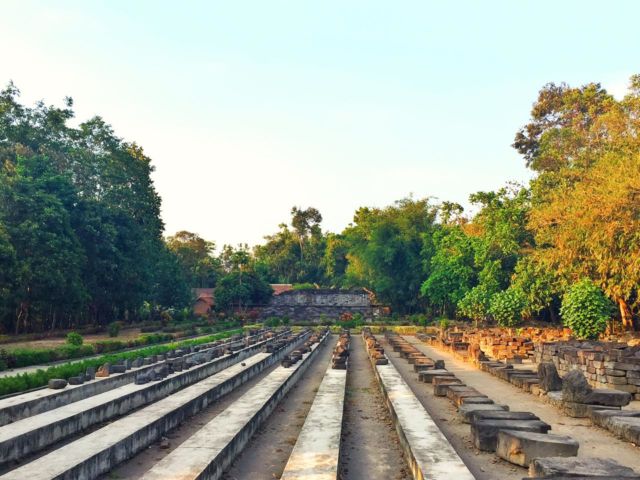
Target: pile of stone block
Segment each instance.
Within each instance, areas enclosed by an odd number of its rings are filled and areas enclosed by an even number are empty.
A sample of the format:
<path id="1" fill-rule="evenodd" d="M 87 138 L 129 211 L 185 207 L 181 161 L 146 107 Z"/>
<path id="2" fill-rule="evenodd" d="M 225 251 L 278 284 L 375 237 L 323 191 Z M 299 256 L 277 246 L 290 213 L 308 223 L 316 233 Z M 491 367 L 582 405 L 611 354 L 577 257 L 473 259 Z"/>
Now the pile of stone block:
<path id="1" fill-rule="evenodd" d="M 350 334 L 348 330 L 344 330 L 340 335 L 332 356 L 332 368 L 337 369 L 346 370 L 348 362 L 349 355 L 350 339 Z"/>
<path id="2" fill-rule="evenodd" d="M 366 350 L 369 357 L 371 361 L 374 365 L 388 365 L 388 360 L 385 354 L 384 348 L 380 344 L 373 334 L 372 336 L 370 328 L 364 328 L 362 333 L 365 343 Z"/>

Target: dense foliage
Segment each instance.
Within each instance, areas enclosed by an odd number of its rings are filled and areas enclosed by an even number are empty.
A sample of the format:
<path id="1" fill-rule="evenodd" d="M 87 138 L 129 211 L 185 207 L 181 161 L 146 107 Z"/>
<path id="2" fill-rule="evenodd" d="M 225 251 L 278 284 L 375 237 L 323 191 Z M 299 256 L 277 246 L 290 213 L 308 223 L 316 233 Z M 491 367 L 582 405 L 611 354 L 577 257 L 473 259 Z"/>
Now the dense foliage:
<path id="1" fill-rule="evenodd" d="M 584 279 L 571 287 L 565 294 L 562 299 L 561 313 L 563 324 L 572 329 L 573 333 L 579 338 L 588 339 L 593 339 L 606 330 L 608 320 L 610 319 L 613 307 L 611 301 L 607 299 L 602 290 L 595 285 L 588 279 Z"/>
<path id="2" fill-rule="evenodd" d="M 627 97 L 618 101 L 597 83 L 574 88 L 564 84 L 543 86 L 533 106 L 530 121 L 517 132 L 513 146 L 536 175 L 528 185 L 507 184 L 503 189 L 470 194 L 475 215 L 467 215 L 460 204 L 428 198 L 404 198 L 385 208 L 361 207 L 355 211 L 353 222 L 340 233 L 323 232 L 321 212 L 313 207 L 292 207 L 289 222 L 283 224 L 260 245 L 215 248 L 215 244 L 185 230 L 163 241 L 158 198 L 150 179 L 151 164 L 139 146 L 116 138 L 108 125 L 98 117 L 71 129 L 67 124 L 72 115 L 70 100 L 65 109 L 38 105 L 30 110 L 17 103 L 17 91 L 12 85 L 0 95 L 0 158 L 3 162 L 0 183 L 0 311 L 5 327 L 18 331 L 91 322 L 106 324 L 115 320 L 147 318 L 161 306 L 176 316 L 187 303 L 188 287 L 215 288 L 216 310 L 248 312 L 252 306 L 264 304 L 272 293 L 269 283 L 292 283 L 298 288 L 333 287 L 365 287 L 396 314 L 419 314 L 428 319 L 446 316 L 511 326 L 532 319 L 558 321 L 562 302 L 564 322 L 571 322 L 579 335 L 592 336 L 602 330 L 602 322 L 616 315 L 626 329 L 636 327 L 640 303 L 640 76 L 633 76 Z M 608 299 L 618 305 L 617 313 L 604 309 L 584 327 L 573 321 L 578 313 L 569 311 L 570 299 L 584 289 L 586 279 L 604 295 L 592 305 Z"/>
<path id="3" fill-rule="evenodd" d="M 73 327 L 85 324 L 106 324 L 114 320 L 136 321 L 143 302 L 148 301 L 156 309 L 187 305 L 191 294 L 179 274 L 177 261 L 167 248 L 162 238 L 163 226 L 160 216 L 160 200 L 150 176 L 152 169 L 150 160 L 139 146 L 116 137 L 111 127 L 97 116 L 75 127 L 68 125 L 73 116 L 71 99 L 66 100 L 64 107 L 47 106 L 41 102 L 31 109 L 18 102 L 19 92 L 11 83 L 0 95 L 0 319 L 6 330 L 14 333 Z"/>

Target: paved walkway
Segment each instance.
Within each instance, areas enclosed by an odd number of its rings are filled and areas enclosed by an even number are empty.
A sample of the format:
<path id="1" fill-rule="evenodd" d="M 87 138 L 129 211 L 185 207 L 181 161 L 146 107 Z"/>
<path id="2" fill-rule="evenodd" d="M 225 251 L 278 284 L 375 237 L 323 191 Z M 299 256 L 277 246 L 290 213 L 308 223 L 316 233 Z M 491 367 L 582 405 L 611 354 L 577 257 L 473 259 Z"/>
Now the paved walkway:
<path id="1" fill-rule="evenodd" d="M 527 411 L 533 413 L 552 426 L 551 433 L 569 435 L 576 439 L 580 444 L 578 457 L 600 457 L 613 459 L 640 472 L 640 448 L 634 446 L 615 437 L 606 430 L 592 426 L 589 419 L 572 418 L 564 415 L 554 406 L 544 403 L 541 399 L 523 391 L 511 384 L 478 369 L 474 365 L 462 361 L 456 358 L 451 354 L 426 345 L 413 336 L 403 337 L 434 360 L 441 359 L 445 360 L 445 367 L 469 386 L 473 387 L 491 398 L 497 403 L 509 405 L 511 411 Z"/>

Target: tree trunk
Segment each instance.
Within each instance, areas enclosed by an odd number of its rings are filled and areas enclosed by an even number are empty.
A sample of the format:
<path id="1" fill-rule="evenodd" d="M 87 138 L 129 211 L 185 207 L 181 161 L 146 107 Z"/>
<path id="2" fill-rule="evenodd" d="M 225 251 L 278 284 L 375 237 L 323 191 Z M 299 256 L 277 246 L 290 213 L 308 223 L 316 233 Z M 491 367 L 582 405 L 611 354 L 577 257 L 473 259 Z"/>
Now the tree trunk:
<path id="1" fill-rule="evenodd" d="M 635 330 L 635 326 L 632 313 L 627 303 L 622 297 L 617 300 L 619 307 L 623 329 L 626 330 Z"/>

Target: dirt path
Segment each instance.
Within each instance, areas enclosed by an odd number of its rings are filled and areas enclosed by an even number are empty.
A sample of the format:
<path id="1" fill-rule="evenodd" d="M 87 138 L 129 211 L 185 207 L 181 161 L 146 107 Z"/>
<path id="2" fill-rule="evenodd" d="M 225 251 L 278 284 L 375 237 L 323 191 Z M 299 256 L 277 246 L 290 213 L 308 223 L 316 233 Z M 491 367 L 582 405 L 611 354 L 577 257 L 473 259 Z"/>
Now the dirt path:
<path id="1" fill-rule="evenodd" d="M 347 380 L 341 451 L 340 479 L 345 480 L 380 479 L 393 480 L 409 480 L 411 476 L 400 446 L 398 438 L 374 375 L 372 367 L 366 354 L 362 337 L 353 334 L 352 339 L 349 369 Z"/>
<path id="2" fill-rule="evenodd" d="M 572 418 L 564 415 L 556 408 L 545 403 L 541 399 L 523 391 L 514 386 L 478 369 L 473 365 L 460 361 L 450 354 L 425 345 L 414 337 L 407 336 L 406 339 L 430 357 L 434 359 L 443 359 L 447 369 L 454 374 L 468 385 L 475 388 L 498 403 L 507 404 L 512 411 L 527 411 L 533 413 L 552 426 L 552 433 L 573 436 L 580 444 L 578 457 L 600 457 L 613 459 L 640 472 L 640 449 L 615 437 L 606 430 L 592 426 L 589 419 Z M 466 425 L 467 434 L 469 429 Z"/>
<path id="3" fill-rule="evenodd" d="M 336 335 L 326 341 L 318 355 L 259 430 L 253 437 L 222 478 L 226 480 L 272 480 L 276 478 L 280 478 L 304 423 L 307 414 L 310 409 L 325 372 L 329 365 L 333 348 L 337 340 Z"/>

